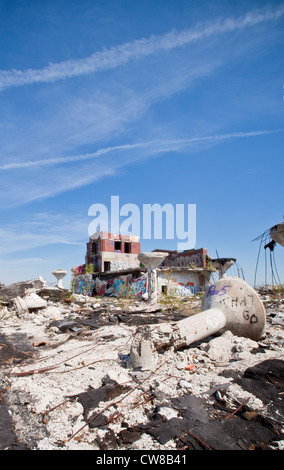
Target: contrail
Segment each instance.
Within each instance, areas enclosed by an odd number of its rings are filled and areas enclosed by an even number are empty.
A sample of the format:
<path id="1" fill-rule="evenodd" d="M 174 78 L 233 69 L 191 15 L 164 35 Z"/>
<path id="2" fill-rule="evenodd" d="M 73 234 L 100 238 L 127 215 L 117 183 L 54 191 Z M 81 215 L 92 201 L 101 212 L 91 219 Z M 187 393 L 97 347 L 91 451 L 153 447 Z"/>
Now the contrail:
<path id="1" fill-rule="evenodd" d="M 159 36 L 152 36 L 108 48 L 105 48 L 83 59 L 63 61 L 59 63 L 50 63 L 42 69 L 8 70 L 0 70 L 0 90 L 5 88 L 22 85 L 43 82 L 51 82 L 62 79 L 114 69 L 129 62 L 130 60 L 148 56 L 161 51 L 167 51 L 214 36 L 251 27 L 264 22 L 277 20 L 284 15 L 284 4 L 275 10 L 269 8 L 253 10 L 238 18 L 227 18 L 213 22 L 199 23 L 193 28 L 179 32 L 175 30 Z"/>
<path id="2" fill-rule="evenodd" d="M 172 146 L 177 145 L 187 145 L 195 143 L 211 142 L 235 138 L 242 138 L 267 135 L 279 132 L 281 130 L 258 130 L 260 131 L 242 132 L 235 132 L 231 133 L 208 136 L 188 138 L 189 139 L 177 139 L 155 140 L 130 144 L 126 144 L 115 146 L 102 148 L 93 153 L 89 153 L 71 156 L 37 160 L 32 161 L 7 163 L 0 166 L 0 171 L 5 171 L 19 169 L 27 169 L 35 167 L 48 166 L 82 161 L 97 158 L 119 150 L 132 150 L 142 148 L 148 148 L 153 147 L 153 152 L 160 151 L 160 146 L 164 152 L 172 150 Z"/>

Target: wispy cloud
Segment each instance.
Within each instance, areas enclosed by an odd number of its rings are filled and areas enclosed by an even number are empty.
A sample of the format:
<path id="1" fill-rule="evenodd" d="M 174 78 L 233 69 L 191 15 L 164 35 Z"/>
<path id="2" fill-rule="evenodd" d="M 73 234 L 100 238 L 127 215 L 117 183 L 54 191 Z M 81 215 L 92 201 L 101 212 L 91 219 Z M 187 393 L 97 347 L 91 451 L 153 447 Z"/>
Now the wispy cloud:
<path id="1" fill-rule="evenodd" d="M 69 215 L 47 211 L 41 219 L 40 214 L 32 215 L 27 219 L 0 226 L 0 238 L 1 242 L 0 251 L 0 256 L 5 257 L 5 256 L 29 250 L 36 247 L 41 247 L 53 244 L 66 245 L 73 245 L 84 246 L 84 238 L 88 225 L 88 219 L 80 214 Z"/>
<path id="2" fill-rule="evenodd" d="M 122 150 L 131 150 L 147 148 L 156 153 L 171 151 L 177 146 L 184 146 L 192 144 L 216 142 L 237 138 L 245 138 L 272 134 L 280 131 L 278 130 L 257 130 L 259 131 L 243 132 L 237 132 L 208 136 L 196 137 L 184 139 L 175 139 L 155 140 L 130 144 L 126 144 L 110 147 L 102 148 L 93 153 L 89 153 L 67 157 L 63 157 L 21 162 L 13 162 L 1 165 L 0 170 L 3 171 L 19 169 L 27 169 L 37 167 L 71 163 L 83 161 L 101 157 L 110 153 Z"/>
<path id="3" fill-rule="evenodd" d="M 89 56 L 84 59 L 63 61 L 59 63 L 50 63 L 45 67 L 41 69 L 11 70 L 4 70 L 0 71 L 0 89 L 34 83 L 45 82 L 52 82 L 57 80 L 99 72 L 114 69 L 127 63 L 131 60 L 149 56 L 162 51 L 167 51 L 199 41 L 230 32 L 241 30 L 269 21 L 275 21 L 284 15 L 284 4 L 275 9 L 269 7 L 255 10 L 249 12 L 243 16 L 236 18 L 231 17 L 210 22 L 204 23 L 199 23 L 196 27 L 179 32 L 175 30 L 159 36 L 154 35 L 148 38 L 141 39 L 104 49 Z"/>

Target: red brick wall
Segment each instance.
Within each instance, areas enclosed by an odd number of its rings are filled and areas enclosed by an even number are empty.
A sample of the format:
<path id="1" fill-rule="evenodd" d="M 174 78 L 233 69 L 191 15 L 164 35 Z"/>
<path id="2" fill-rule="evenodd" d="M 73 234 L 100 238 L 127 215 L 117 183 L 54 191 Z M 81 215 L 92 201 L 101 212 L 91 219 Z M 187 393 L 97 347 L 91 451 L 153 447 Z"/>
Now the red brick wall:
<path id="1" fill-rule="evenodd" d="M 196 264 L 197 267 L 206 267 L 206 260 L 205 258 L 207 254 L 207 249 L 205 248 L 201 248 L 199 249 L 186 251 L 182 252 L 172 251 L 170 250 L 168 251 L 169 255 L 165 260 L 163 263 L 164 266 L 179 266 L 180 264 L 179 260 L 183 258 L 188 258 L 193 257 L 192 260 L 188 261 L 189 263 Z M 194 260 L 197 256 L 198 262 Z M 157 250 L 153 250 L 155 251 L 159 251 L 158 248 Z"/>
<path id="2" fill-rule="evenodd" d="M 107 239 L 103 239 L 102 241 L 101 239 L 101 251 L 104 252 L 113 252 L 115 251 L 115 247 L 114 240 Z M 140 243 L 138 242 L 131 242 L 131 254 L 139 254 L 140 252 Z M 124 241 L 122 241 L 121 244 L 121 253 L 123 253 L 125 252 L 124 247 Z"/>
<path id="3" fill-rule="evenodd" d="M 106 239 L 102 239 L 101 242 L 101 251 L 104 252 L 114 252 L 114 241 L 112 240 Z"/>
<path id="4" fill-rule="evenodd" d="M 131 242 L 131 253 L 134 254 L 139 254 L 141 249 L 140 247 L 140 243 L 138 242 Z"/>

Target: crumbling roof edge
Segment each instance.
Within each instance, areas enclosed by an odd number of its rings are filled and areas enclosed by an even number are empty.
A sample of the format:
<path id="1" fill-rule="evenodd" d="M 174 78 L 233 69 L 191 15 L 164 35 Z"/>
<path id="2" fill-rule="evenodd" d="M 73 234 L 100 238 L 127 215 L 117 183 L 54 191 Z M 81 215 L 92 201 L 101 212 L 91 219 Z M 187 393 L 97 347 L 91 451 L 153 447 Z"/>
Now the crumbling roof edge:
<path id="1" fill-rule="evenodd" d="M 180 267 L 170 266 L 168 267 L 158 267 L 157 270 L 160 271 L 167 271 L 169 270 L 179 272 L 188 272 L 186 271 L 194 272 L 213 271 L 212 268 L 202 267 L 197 267 L 193 268 L 189 267 Z M 215 272 L 215 269 L 214 270 Z"/>

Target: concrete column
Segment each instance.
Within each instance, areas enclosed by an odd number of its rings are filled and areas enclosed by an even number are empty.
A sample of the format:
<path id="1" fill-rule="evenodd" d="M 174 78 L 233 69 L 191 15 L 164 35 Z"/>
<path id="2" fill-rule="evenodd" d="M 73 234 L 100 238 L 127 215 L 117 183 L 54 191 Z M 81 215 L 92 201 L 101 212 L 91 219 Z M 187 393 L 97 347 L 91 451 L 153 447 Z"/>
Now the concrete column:
<path id="1" fill-rule="evenodd" d="M 168 255 L 168 253 L 162 252 L 151 252 L 147 253 L 140 253 L 138 256 L 139 261 L 142 262 L 147 269 L 148 279 L 148 303 L 153 303 L 153 304 L 157 302 L 157 294 L 158 296 L 157 287 L 157 268 Z"/>
<path id="2" fill-rule="evenodd" d="M 54 275 L 57 280 L 57 287 L 63 289 L 64 289 L 64 287 L 62 282 L 63 276 L 64 278 L 67 274 L 67 271 L 65 271 L 61 269 L 58 269 L 52 272 L 53 276 Z"/>

